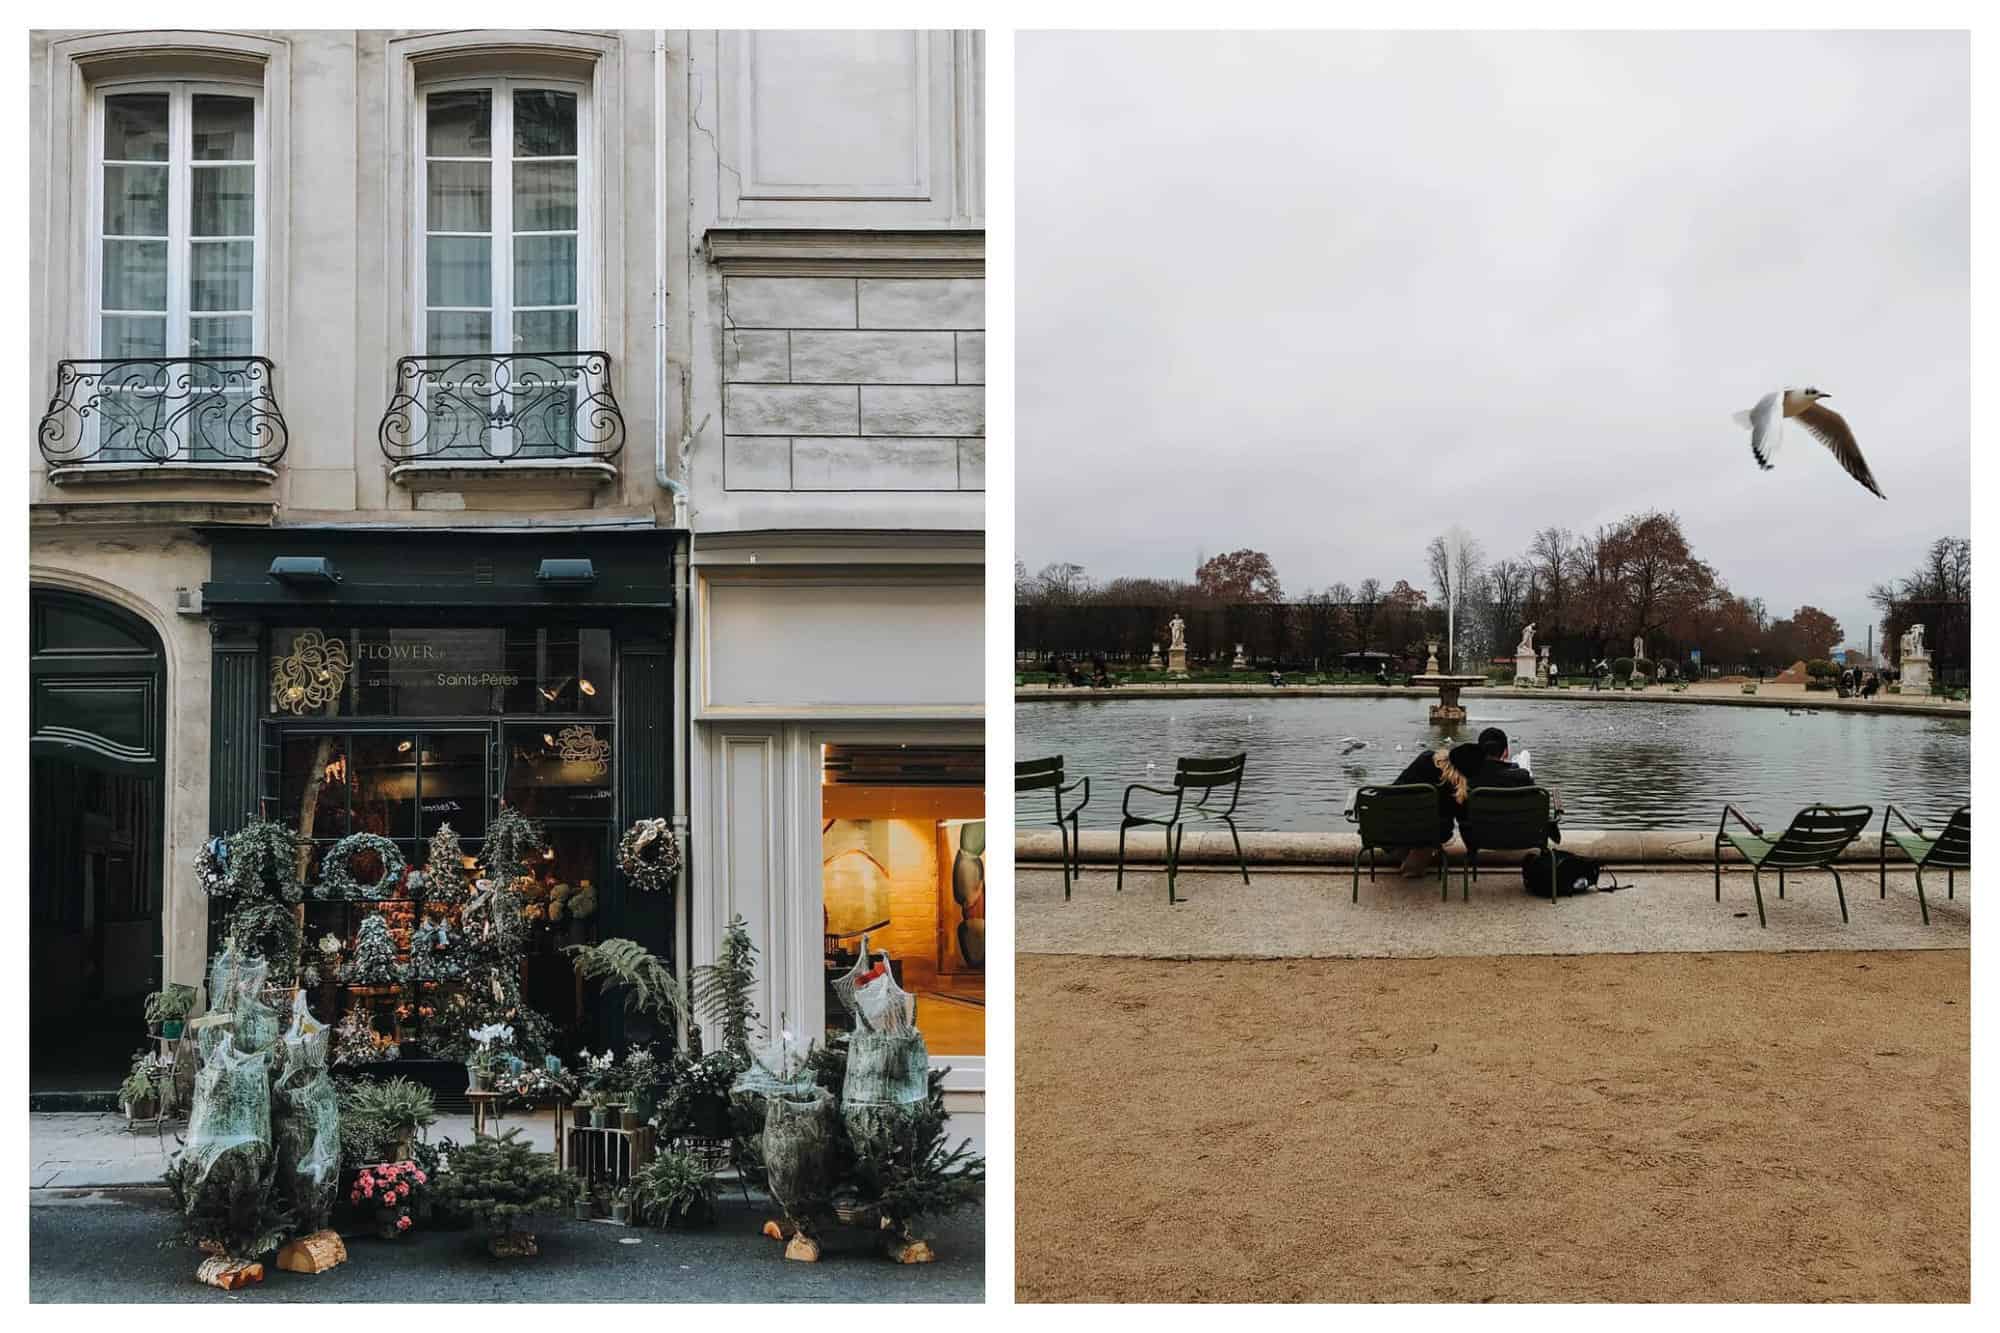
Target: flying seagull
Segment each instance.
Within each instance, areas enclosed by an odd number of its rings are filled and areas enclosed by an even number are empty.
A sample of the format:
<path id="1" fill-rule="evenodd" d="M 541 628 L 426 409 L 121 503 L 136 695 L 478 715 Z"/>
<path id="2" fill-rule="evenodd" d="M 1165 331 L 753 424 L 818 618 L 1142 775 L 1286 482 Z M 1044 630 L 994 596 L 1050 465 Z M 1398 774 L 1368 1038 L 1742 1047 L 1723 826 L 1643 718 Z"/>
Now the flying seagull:
<path id="1" fill-rule="evenodd" d="M 1813 387 L 1789 387 L 1763 396 L 1751 410 L 1734 414 L 1736 423 L 1751 430 L 1751 448 L 1760 468 L 1770 471 L 1782 437 L 1784 419 L 1793 417 L 1829 450 L 1844 469 L 1877 497 L 1884 498 L 1844 419 L 1818 401 L 1831 396 Z"/>

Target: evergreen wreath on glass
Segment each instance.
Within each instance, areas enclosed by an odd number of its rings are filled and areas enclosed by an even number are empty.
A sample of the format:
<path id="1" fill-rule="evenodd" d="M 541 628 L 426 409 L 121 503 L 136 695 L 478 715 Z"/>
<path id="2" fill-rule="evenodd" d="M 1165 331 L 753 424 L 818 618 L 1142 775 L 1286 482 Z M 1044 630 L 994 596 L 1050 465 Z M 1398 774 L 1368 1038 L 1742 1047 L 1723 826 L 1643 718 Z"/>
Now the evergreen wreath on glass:
<path id="1" fill-rule="evenodd" d="M 355 899 L 367 901 L 381 901 L 392 897 L 401 882 L 406 869 L 405 860 L 396 843 L 385 837 L 370 833 L 355 833 L 340 839 L 327 853 L 323 861 L 318 896 L 323 899 Z M 382 860 L 383 870 L 378 880 L 371 884 L 364 884 L 354 877 L 350 863 L 353 857 L 364 852 L 374 852 Z"/>
<path id="2" fill-rule="evenodd" d="M 618 863 L 629 884 L 646 892 L 671 890 L 683 866 L 679 841 L 664 818 L 639 820 L 623 834 L 618 847 Z"/>
<path id="3" fill-rule="evenodd" d="M 378 913 L 371 913 L 362 921 L 351 959 L 341 973 L 342 980 L 352 985 L 401 984 L 402 970 L 398 963 L 396 946 L 385 919 Z"/>

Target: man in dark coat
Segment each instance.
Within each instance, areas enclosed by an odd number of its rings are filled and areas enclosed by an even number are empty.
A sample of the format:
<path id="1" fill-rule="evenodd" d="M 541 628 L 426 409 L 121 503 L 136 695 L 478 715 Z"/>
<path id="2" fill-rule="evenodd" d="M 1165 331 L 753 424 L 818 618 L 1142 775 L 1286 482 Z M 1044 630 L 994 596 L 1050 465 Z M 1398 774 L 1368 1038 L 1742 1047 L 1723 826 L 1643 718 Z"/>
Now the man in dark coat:
<path id="1" fill-rule="evenodd" d="M 1509 739 L 1504 731 L 1497 727 L 1488 727 L 1481 732 L 1477 742 L 1485 757 L 1484 762 L 1470 779 L 1471 787 L 1523 787 L 1533 785 L 1533 777 L 1529 771 L 1512 762 Z"/>

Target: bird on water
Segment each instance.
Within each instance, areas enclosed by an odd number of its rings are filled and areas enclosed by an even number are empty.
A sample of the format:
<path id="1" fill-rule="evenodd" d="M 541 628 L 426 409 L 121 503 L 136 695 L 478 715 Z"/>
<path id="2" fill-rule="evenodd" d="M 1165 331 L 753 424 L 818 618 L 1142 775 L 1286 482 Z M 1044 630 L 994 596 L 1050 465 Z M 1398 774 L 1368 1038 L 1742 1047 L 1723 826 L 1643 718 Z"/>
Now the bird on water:
<path id="1" fill-rule="evenodd" d="M 1788 387 L 1763 396 L 1751 410 L 1734 414 L 1737 424 L 1751 430 L 1751 449 L 1760 469 L 1771 470 L 1782 437 L 1785 419 L 1794 419 L 1831 452 L 1844 470 L 1875 495 L 1885 499 L 1845 420 L 1832 410 L 1821 405 L 1820 401 L 1831 396 L 1813 387 Z"/>

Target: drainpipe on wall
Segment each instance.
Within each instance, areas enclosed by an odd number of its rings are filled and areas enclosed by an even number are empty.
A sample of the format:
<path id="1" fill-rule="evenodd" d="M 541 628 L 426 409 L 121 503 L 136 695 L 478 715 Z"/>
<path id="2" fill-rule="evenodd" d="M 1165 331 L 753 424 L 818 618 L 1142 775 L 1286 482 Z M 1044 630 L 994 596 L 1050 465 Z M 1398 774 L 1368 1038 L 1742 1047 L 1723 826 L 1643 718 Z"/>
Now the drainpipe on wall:
<path id="1" fill-rule="evenodd" d="M 655 398 L 656 482 L 673 496 L 673 527 L 686 533 L 689 528 L 689 499 L 686 481 L 672 476 L 669 469 L 666 384 L 669 371 L 667 324 L 667 67 L 666 30 L 654 30 L 655 282 Z M 677 545 L 674 557 L 675 622 L 674 691 L 679 707 L 679 727 L 673 751 L 671 828 L 683 851 L 674 918 L 675 960 L 682 975 L 687 975 L 690 949 L 689 928 L 693 853 L 689 837 L 689 751 L 694 739 L 690 714 L 691 642 L 688 638 L 691 532 L 686 542 Z M 687 1019 L 681 1017 L 677 1041 L 684 1046 L 687 1039 Z"/>

